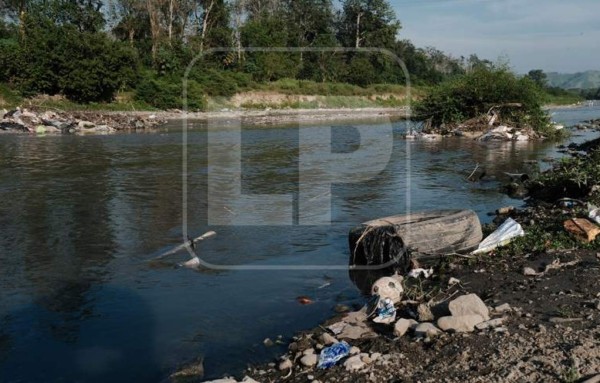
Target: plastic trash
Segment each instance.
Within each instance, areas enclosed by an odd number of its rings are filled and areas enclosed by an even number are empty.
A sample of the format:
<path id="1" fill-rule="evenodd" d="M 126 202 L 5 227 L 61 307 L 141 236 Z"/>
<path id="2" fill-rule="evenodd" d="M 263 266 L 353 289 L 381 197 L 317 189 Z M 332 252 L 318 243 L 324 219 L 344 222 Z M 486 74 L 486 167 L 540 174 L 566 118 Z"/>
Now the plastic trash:
<path id="1" fill-rule="evenodd" d="M 599 224 L 600 224 L 600 209 L 595 206 L 591 205 L 590 204 L 590 209 L 588 215 L 589 218 L 593 221 Z"/>
<path id="2" fill-rule="evenodd" d="M 326 369 L 332 367 L 339 361 L 345 357 L 350 353 L 350 345 L 344 341 L 336 343 L 329 347 L 323 349 L 320 354 L 317 367 L 321 369 Z"/>
<path id="3" fill-rule="evenodd" d="M 396 309 L 393 302 L 390 298 L 386 298 L 379 301 L 377 311 L 377 316 L 372 321 L 376 323 L 389 324 L 395 321 L 396 315 Z"/>
<path id="4" fill-rule="evenodd" d="M 498 247 L 503 246 L 511 242 L 515 238 L 526 235 L 521 225 L 511 218 L 508 218 L 498 229 L 482 241 L 477 249 L 471 254 L 480 254 L 489 252 Z"/>
<path id="5" fill-rule="evenodd" d="M 433 270 L 432 268 L 428 269 L 418 268 L 410 271 L 407 276 L 410 278 L 418 278 L 423 277 L 424 279 L 428 279 L 432 274 L 433 276 Z"/>
<path id="6" fill-rule="evenodd" d="M 403 294 L 404 290 L 402 285 L 403 277 L 396 275 L 389 277 L 383 277 L 379 279 L 372 285 L 371 290 L 371 295 L 378 295 L 382 299 L 389 298 L 394 303 L 399 303 Z"/>

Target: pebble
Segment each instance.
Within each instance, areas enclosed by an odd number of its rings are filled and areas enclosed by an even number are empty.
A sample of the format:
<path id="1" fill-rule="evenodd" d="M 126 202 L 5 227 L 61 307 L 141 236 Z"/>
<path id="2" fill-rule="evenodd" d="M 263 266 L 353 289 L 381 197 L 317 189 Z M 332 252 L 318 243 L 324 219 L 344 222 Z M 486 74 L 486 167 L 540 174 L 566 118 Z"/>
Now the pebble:
<path id="1" fill-rule="evenodd" d="M 496 319 L 491 320 L 483 322 L 482 322 L 476 325 L 475 326 L 476 329 L 481 331 L 490 328 L 494 328 L 502 326 L 504 323 L 504 318 L 498 318 Z"/>
<path id="2" fill-rule="evenodd" d="M 333 344 L 338 343 L 338 340 L 334 337 L 328 333 L 325 332 L 320 336 L 319 341 L 323 344 L 327 346 Z"/>
<path id="3" fill-rule="evenodd" d="M 264 339 L 263 343 L 266 347 L 270 347 L 274 346 L 274 342 L 269 338 L 265 338 L 267 339 Z"/>
<path id="4" fill-rule="evenodd" d="M 425 304 L 420 304 L 417 309 L 418 318 L 420 322 L 427 322 L 432 321 L 434 320 L 434 316 L 429 305 Z"/>
<path id="5" fill-rule="evenodd" d="M 427 337 L 433 337 L 441 333 L 441 331 L 434 325 L 432 323 L 426 322 L 427 323 L 422 323 L 415 327 L 415 336 L 418 337 L 422 338 Z"/>
<path id="6" fill-rule="evenodd" d="M 318 358 L 319 357 L 315 354 L 306 354 L 308 355 L 304 355 L 300 360 L 301 364 L 302 364 L 307 367 L 311 367 L 317 364 Z"/>
<path id="7" fill-rule="evenodd" d="M 291 369 L 293 366 L 293 364 L 291 360 L 287 359 L 283 361 L 279 364 L 279 370 L 284 370 Z"/>
<path id="8" fill-rule="evenodd" d="M 360 370 L 364 368 L 365 367 L 365 363 L 361 360 L 361 356 L 360 355 L 356 355 L 349 358 L 344 362 L 344 366 L 346 370 L 351 372 Z"/>
<path id="9" fill-rule="evenodd" d="M 478 315 L 463 315 L 459 316 L 448 316 L 440 318 L 437 322 L 438 327 L 444 331 L 457 332 L 472 332 L 477 324 L 484 322 L 483 316 Z"/>
<path id="10" fill-rule="evenodd" d="M 523 270 L 523 275 L 526 276 L 538 276 L 538 274 L 533 268 L 529 267 L 525 267 Z"/>
<path id="11" fill-rule="evenodd" d="M 408 330 L 408 329 L 416 327 L 418 324 L 418 322 L 412 319 L 406 319 L 402 318 L 398 320 L 394 326 L 394 335 L 398 337 L 401 337 L 405 335 Z"/>
<path id="12" fill-rule="evenodd" d="M 349 354 L 351 355 L 360 354 L 361 350 L 357 347 L 353 346 L 350 349 Z"/>
<path id="13" fill-rule="evenodd" d="M 505 303 L 494 308 L 494 311 L 501 314 L 512 311 L 512 310 L 511 306 L 507 303 Z"/>

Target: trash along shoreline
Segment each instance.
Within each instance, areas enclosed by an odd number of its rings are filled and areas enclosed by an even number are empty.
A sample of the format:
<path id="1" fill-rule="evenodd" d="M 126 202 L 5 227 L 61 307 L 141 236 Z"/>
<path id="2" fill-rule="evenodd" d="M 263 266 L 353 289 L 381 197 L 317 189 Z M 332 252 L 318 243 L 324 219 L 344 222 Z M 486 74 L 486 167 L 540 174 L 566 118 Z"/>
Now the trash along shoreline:
<path id="1" fill-rule="evenodd" d="M 404 248 L 396 265 L 380 272 L 350 271 L 351 278 L 363 292 L 365 305 L 361 309 L 338 314 L 316 328 L 302 332 L 287 341 L 288 351 L 275 360 L 237 372 L 234 377 L 224 377 L 211 382 L 561 382 L 600 382 L 600 272 L 600 187 L 600 168 L 600 138 L 580 145 L 572 146 L 571 156 L 534 179 L 522 180 L 526 204 L 522 208 L 498 207 L 492 224 L 485 225 L 466 236 L 470 247 L 438 254 L 419 254 L 418 249 Z M 398 238 L 401 243 L 422 243 L 420 235 L 408 238 L 402 224 L 413 221 L 401 216 L 367 222 L 350 232 L 350 252 L 369 236 L 385 235 Z M 461 227 L 479 225 L 467 213 L 455 212 L 435 213 L 433 218 L 454 216 L 453 220 L 443 218 L 445 224 Z M 191 364 L 171 376 L 171 381 L 201 381 L 203 368 Z M 361 262 L 382 263 L 390 259 L 376 256 L 357 257 Z M 473 238 L 481 238 L 479 246 L 472 247 Z M 386 242 L 393 253 L 398 249 L 392 242 Z M 456 243 L 456 237 L 448 236 L 448 244 Z M 379 248 L 366 246 L 362 251 Z"/>

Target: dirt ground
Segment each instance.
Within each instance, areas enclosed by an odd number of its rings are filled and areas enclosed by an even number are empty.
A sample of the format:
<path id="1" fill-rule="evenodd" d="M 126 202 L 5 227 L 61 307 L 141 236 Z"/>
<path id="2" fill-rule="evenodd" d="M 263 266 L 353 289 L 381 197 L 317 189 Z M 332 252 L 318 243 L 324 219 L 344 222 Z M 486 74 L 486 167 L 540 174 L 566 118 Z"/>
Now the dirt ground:
<path id="1" fill-rule="evenodd" d="M 364 367 L 351 373 L 340 361 L 336 366 L 326 370 L 303 366 L 297 359 L 303 348 L 316 347 L 318 352 L 323 327 L 299 335 L 289 354 L 290 360 L 295 360 L 292 370 L 280 370 L 273 363 L 246 371 L 247 375 L 260 382 L 531 382 L 579 382 L 600 373 L 600 255 L 593 251 L 559 251 L 518 259 L 509 256 L 485 257 L 475 262 L 467 260 L 454 265 L 450 271 L 427 282 L 426 290 L 434 285 L 444 286 L 451 277 L 458 278 L 461 283 L 439 291 L 438 296 L 454 297 L 469 293 L 478 294 L 491 309 L 492 318 L 505 318 L 503 326 L 469 333 L 443 333 L 435 337 L 417 338 L 408 333 L 400 338 L 393 335 L 393 325 L 371 325 L 377 335 L 373 338 L 346 341 L 368 356 Z M 527 266 L 541 273 L 550 265 L 546 273 L 535 276 L 525 276 L 523 271 Z M 509 311 L 494 314 L 494 308 L 504 304 L 511 306 Z M 400 309 L 401 317 L 407 313 Z"/>

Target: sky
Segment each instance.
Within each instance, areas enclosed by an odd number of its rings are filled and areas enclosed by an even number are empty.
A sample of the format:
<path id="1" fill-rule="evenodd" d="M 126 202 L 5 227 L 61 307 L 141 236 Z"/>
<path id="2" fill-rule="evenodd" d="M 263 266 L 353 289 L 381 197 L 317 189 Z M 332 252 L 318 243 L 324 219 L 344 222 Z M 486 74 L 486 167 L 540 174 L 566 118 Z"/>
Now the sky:
<path id="1" fill-rule="evenodd" d="M 589 70 L 600 70 L 600 0 L 390 0 L 402 25 L 399 38 L 411 40 L 418 47 L 432 46 L 456 57 L 465 56 L 475 53 L 480 57 L 494 61 L 501 57 L 507 57 L 514 70 L 519 73 L 526 73 L 532 69 L 542 69 L 547 72 L 571 73 Z"/>

